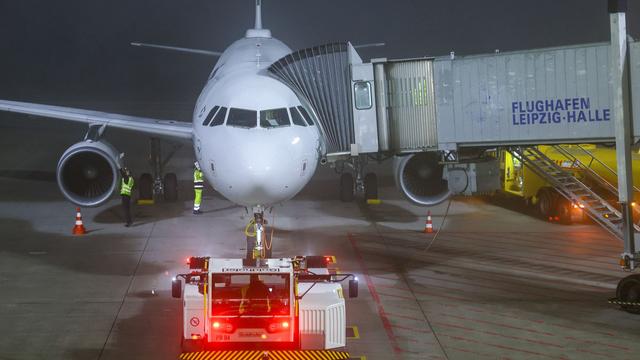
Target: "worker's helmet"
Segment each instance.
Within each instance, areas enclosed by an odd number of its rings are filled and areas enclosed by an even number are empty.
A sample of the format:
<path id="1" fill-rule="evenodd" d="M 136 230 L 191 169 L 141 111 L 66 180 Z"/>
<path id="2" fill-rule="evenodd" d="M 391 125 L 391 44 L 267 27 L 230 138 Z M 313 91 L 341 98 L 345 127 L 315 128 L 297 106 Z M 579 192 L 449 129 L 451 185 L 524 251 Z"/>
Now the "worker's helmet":
<path id="1" fill-rule="evenodd" d="M 195 161 L 194 163 L 194 167 L 198 170 L 200 170 L 200 166 L 198 161 Z"/>
<path id="2" fill-rule="evenodd" d="M 127 175 L 128 176 L 130 176 L 130 171 L 127 167 L 123 167 L 122 169 L 123 173 Z"/>

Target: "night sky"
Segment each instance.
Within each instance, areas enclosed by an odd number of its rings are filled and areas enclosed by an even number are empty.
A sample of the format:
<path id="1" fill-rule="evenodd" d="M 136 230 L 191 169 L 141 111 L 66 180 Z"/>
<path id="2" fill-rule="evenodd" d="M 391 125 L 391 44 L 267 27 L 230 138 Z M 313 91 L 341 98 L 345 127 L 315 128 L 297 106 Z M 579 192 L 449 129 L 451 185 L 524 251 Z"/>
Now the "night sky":
<path id="1" fill-rule="evenodd" d="M 130 47 L 129 42 L 136 41 L 222 51 L 233 41 L 243 36 L 246 29 L 254 26 L 254 4 L 253 0 L 104 0 L 14 1 L 2 0 L 0 4 L 0 98 L 84 107 L 88 104 L 107 111 L 117 108 L 116 103 L 143 104 L 167 104 L 182 108 L 185 121 L 217 58 Z M 460 55 L 574 44 L 609 41 L 609 20 L 606 0 L 555 0 L 503 1 L 349 0 L 297 1 L 265 0 L 263 4 L 263 25 L 293 50 L 334 41 L 348 40 L 354 43 L 386 42 L 386 47 L 361 50 L 363 58 L 378 57 L 397 58 L 447 54 L 452 50 Z M 640 39 L 640 4 L 630 1 L 627 17 L 630 34 Z M 158 112 L 150 105 L 137 114 L 152 116 Z"/>

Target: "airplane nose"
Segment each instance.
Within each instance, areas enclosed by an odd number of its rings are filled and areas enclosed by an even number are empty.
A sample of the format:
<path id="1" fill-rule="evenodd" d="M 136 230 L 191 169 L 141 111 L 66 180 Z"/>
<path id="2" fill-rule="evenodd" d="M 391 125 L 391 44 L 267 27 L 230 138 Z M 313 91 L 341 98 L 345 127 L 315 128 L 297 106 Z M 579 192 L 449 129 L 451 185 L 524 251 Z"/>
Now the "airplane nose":
<path id="1" fill-rule="evenodd" d="M 295 167 L 295 161 L 285 149 L 274 146 L 248 146 L 238 152 L 238 166 L 239 166 L 236 186 L 238 191 L 243 193 L 255 203 L 262 203 L 266 204 L 285 200 L 289 191 L 290 184 L 289 183 L 293 176 L 292 168 Z"/>

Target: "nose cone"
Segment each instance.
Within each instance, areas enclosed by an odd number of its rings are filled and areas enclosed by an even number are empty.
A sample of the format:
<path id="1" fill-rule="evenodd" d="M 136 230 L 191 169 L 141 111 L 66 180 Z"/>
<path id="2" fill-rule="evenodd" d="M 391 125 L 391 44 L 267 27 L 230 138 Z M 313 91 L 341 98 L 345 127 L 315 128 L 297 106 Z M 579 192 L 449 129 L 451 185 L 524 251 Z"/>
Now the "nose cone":
<path id="1" fill-rule="evenodd" d="M 300 137 L 287 131 L 277 132 L 273 131 L 267 136 L 247 136 L 242 146 L 224 155 L 224 160 L 219 167 L 219 178 L 223 179 L 216 190 L 231 201 L 245 206 L 272 205 L 290 199 L 304 187 L 313 171 L 311 162 L 316 160 L 308 155 L 308 147 Z"/>

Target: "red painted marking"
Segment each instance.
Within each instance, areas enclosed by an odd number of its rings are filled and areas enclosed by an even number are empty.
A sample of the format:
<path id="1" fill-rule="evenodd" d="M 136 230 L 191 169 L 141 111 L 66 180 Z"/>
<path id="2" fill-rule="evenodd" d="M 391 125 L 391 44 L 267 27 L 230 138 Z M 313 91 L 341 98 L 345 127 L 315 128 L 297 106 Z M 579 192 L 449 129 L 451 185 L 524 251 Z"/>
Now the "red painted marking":
<path id="1" fill-rule="evenodd" d="M 520 340 L 542 345 L 560 348 L 564 348 L 564 346 L 552 343 L 550 343 L 534 339 L 527 338 L 507 335 L 486 330 L 482 330 L 470 328 L 458 325 L 440 322 L 434 323 L 441 326 L 456 328 L 461 329 L 468 331 L 484 333 L 489 335 L 511 339 L 516 340 Z"/>
<path id="2" fill-rule="evenodd" d="M 511 325 L 493 322 L 482 320 L 469 318 L 462 316 L 447 314 L 446 316 L 475 322 L 498 326 L 523 331 L 550 336 L 555 336 L 554 334 L 547 332 L 524 328 Z"/>
<path id="3" fill-rule="evenodd" d="M 396 328 L 410 331 L 415 332 L 429 334 L 432 332 L 429 330 L 417 329 L 403 326 L 394 324 L 390 325 L 394 328 Z"/>
<path id="4" fill-rule="evenodd" d="M 614 344 L 603 343 L 601 342 L 590 340 L 586 340 L 580 339 L 570 336 L 566 336 L 565 339 L 572 340 L 584 343 L 591 344 L 599 345 L 613 348 L 620 349 L 626 351 L 631 351 L 631 349 L 626 347 Z"/>
<path id="5" fill-rule="evenodd" d="M 424 321 L 424 318 L 421 317 L 419 318 L 406 315 L 402 315 L 393 313 L 387 313 L 387 316 L 394 317 L 396 317 L 411 320 L 422 322 Z"/>
<path id="6" fill-rule="evenodd" d="M 375 303 L 378 311 L 378 314 L 381 320 L 386 333 L 395 354 L 398 355 L 404 351 L 399 347 L 397 339 L 393 331 L 390 320 L 388 318 L 382 305 L 380 298 L 368 273 L 367 267 L 361 254 L 357 246 L 356 241 L 350 233 L 348 237 L 362 271 L 369 291 Z"/>
<path id="7" fill-rule="evenodd" d="M 494 344 L 486 342 L 482 342 L 475 340 L 458 336 L 454 336 L 445 334 L 439 334 L 439 336 L 444 336 L 452 338 L 458 340 L 466 341 L 482 345 L 486 345 L 512 351 L 520 352 L 539 356 L 548 358 L 557 359 L 568 359 L 567 357 L 561 356 L 557 357 L 545 354 L 527 350 L 510 347 L 498 344 Z"/>
<path id="8" fill-rule="evenodd" d="M 396 294 L 392 294 L 384 293 L 380 292 L 379 295 L 384 296 L 390 297 L 403 299 L 413 301 L 415 302 L 416 301 L 415 297 L 412 297 L 404 296 Z"/>

